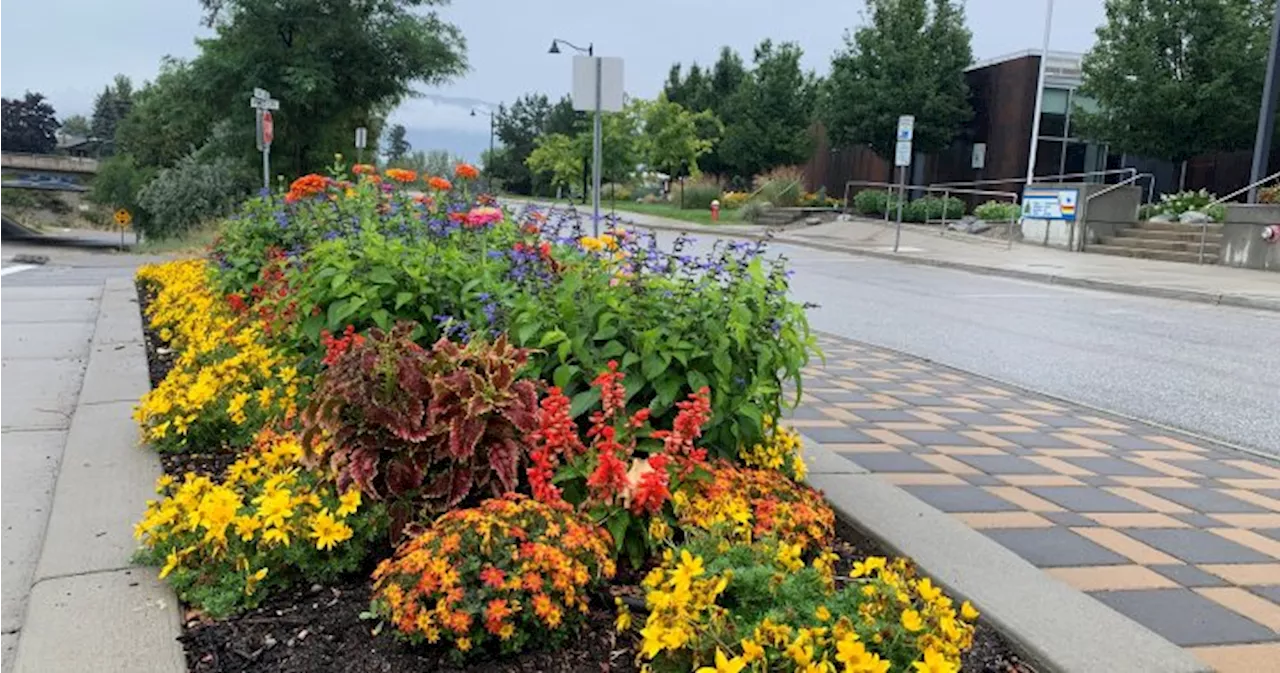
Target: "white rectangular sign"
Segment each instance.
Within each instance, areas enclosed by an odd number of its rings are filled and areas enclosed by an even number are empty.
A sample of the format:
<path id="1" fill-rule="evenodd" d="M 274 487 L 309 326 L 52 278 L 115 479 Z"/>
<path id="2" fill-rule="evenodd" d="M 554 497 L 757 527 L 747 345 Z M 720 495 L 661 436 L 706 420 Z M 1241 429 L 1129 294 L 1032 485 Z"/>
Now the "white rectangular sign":
<path id="1" fill-rule="evenodd" d="M 255 87 L 253 91 L 253 98 L 264 99 L 270 98 L 270 95 L 268 91 L 264 89 Z"/>
<path id="2" fill-rule="evenodd" d="M 367 129 L 364 127 L 360 127 L 356 128 L 355 145 L 356 149 L 365 149 L 367 144 Z"/>
<path id="3" fill-rule="evenodd" d="M 914 130 L 914 115 L 901 115 L 898 120 L 897 134 L 896 139 L 899 141 L 909 141 L 913 140 Z"/>
<path id="4" fill-rule="evenodd" d="M 251 108 L 262 110 L 279 110 L 279 103 L 278 99 L 262 98 L 251 98 L 250 103 Z"/>
<path id="5" fill-rule="evenodd" d="M 910 140 L 901 140 L 896 143 L 895 154 L 895 161 L 894 165 L 898 167 L 905 167 L 911 165 L 912 143 Z"/>
<path id="6" fill-rule="evenodd" d="M 574 56 L 571 96 L 575 110 L 592 111 L 596 110 L 596 92 L 597 62 L 599 66 L 600 96 L 600 108 L 603 111 L 615 112 L 623 110 L 624 97 L 623 59 L 615 57 Z"/>
<path id="7" fill-rule="evenodd" d="M 986 143 L 975 143 L 972 150 L 971 165 L 972 169 L 983 169 L 985 166 L 985 158 L 987 146 Z"/>
<path id="8" fill-rule="evenodd" d="M 1024 189 L 1022 213 L 1024 217 L 1035 219 L 1075 221 L 1078 196 L 1078 189 L 1056 189 L 1028 187 Z"/>

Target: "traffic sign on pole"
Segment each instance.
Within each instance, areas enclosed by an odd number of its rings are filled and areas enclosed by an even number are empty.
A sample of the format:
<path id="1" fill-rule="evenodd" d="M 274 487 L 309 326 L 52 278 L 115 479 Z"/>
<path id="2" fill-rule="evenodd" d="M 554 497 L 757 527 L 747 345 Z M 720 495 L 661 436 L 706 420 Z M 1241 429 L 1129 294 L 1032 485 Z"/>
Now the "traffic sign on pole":
<path id="1" fill-rule="evenodd" d="M 898 120 L 897 141 L 909 141 L 913 140 L 914 130 L 914 122 L 915 120 L 913 115 L 901 115 Z"/>
<path id="2" fill-rule="evenodd" d="M 270 163 L 269 159 L 271 142 L 273 138 L 273 120 L 270 110 L 279 110 L 279 101 L 271 98 L 269 92 L 264 89 L 255 87 L 250 102 L 250 107 L 256 110 L 256 123 L 257 131 L 256 136 L 257 144 L 263 155 L 263 171 L 264 189 L 270 190 Z"/>
<path id="3" fill-rule="evenodd" d="M 273 118 L 270 111 L 264 110 L 262 113 L 262 141 L 264 145 L 268 146 L 272 143 L 274 135 L 273 122 Z"/>

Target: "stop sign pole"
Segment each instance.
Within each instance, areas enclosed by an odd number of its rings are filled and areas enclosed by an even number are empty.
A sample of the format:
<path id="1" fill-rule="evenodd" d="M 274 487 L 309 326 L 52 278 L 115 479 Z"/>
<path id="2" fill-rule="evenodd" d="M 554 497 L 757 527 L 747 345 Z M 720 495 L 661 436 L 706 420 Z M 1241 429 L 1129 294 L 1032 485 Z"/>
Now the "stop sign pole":
<path id="1" fill-rule="evenodd" d="M 270 148 L 274 134 L 274 126 L 271 111 L 279 109 L 279 101 L 270 97 L 269 91 L 256 87 L 250 100 L 250 106 L 256 111 L 256 137 L 258 149 L 262 152 L 263 162 L 263 170 L 264 190 L 270 190 Z"/>

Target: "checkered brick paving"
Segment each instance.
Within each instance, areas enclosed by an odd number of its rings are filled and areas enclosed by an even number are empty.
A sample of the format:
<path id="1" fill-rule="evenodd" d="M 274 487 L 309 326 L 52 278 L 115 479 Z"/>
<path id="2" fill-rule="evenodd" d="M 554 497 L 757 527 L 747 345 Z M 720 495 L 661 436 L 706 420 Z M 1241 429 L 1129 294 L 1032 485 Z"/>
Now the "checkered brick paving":
<path id="1" fill-rule="evenodd" d="M 1165 429 L 1103 414 L 898 353 L 823 334 L 819 343 L 827 359 L 804 370 L 804 399 L 789 421 L 805 435 L 980 531 L 1038 567 L 1139 622 L 1224 672 L 1280 671 L 1280 464 L 1208 443 Z"/>

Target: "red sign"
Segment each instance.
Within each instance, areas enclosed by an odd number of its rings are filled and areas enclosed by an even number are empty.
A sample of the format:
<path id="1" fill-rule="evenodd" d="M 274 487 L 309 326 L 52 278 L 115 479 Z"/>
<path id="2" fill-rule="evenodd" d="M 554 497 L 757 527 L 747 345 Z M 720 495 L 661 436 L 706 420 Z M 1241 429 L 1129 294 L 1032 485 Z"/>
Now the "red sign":
<path id="1" fill-rule="evenodd" d="M 263 144 L 270 145 L 273 140 L 273 119 L 270 111 L 263 111 L 262 128 Z"/>

